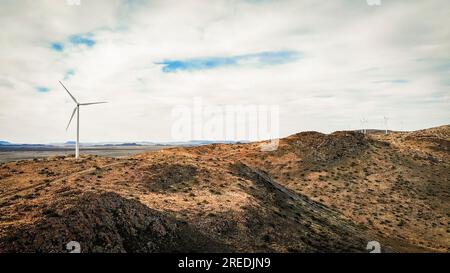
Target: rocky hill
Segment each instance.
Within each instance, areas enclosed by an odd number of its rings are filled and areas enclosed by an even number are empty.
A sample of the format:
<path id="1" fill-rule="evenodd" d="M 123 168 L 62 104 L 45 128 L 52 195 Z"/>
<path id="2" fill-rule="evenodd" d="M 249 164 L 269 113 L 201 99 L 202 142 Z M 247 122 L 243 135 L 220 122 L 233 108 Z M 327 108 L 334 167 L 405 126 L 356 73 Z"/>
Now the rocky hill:
<path id="1" fill-rule="evenodd" d="M 280 140 L 278 150 L 261 152 L 261 143 L 233 144 L 216 144 L 186 148 L 171 148 L 124 158 L 86 156 L 77 161 L 69 157 L 60 157 L 0 164 L 0 252 L 67 252 L 66 245 L 69 241 L 79 241 L 82 252 L 366 252 L 367 241 L 380 241 L 383 252 L 450 252 L 450 125 L 413 132 L 392 132 L 387 135 L 376 133 L 364 135 L 358 132 L 336 132 L 328 135 L 315 132 L 303 132 Z"/>

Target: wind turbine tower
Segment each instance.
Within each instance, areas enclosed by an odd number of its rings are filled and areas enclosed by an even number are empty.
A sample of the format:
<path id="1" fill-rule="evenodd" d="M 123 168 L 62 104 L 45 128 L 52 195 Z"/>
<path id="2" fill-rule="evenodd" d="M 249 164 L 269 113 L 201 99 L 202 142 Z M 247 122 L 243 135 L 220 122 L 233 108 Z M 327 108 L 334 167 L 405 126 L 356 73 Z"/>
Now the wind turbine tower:
<path id="1" fill-rule="evenodd" d="M 389 118 L 385 116 L 384 117 L 385 128 L 385 132 L 386 136 L 388 133 L 388 122 Z"/>
<path id="2" fill-rule="evenodd" d="M 367 118 L 363 118 L 360 120 L 361 128 L 361 132 L 364 134 L 366 134 L 367 131 L 366 130 L 367 125 L 368 121 L 368 119 Z"/>
<path id="3" fill-rule="evenodd" d="M 85 106 L 89 105 L 106 103 L 108 102 L 93 102 L 83 103 L 79 103 L 76 99 L 62 83 L 60 80 L 59 82 L 62 86 L 64 88 L 75 103 L 76 105 L 73 111 L 70 119 L 68 124 L 66 128 L 66 130 L 68 129 L 71 122 L 75 114 L 76 111 L 77 115 L 77 133 L 75 151 L 75 158 L 78 159 L 79 157 L 79 125 L 80 121 L 79 116 L 80 106 Z"/>

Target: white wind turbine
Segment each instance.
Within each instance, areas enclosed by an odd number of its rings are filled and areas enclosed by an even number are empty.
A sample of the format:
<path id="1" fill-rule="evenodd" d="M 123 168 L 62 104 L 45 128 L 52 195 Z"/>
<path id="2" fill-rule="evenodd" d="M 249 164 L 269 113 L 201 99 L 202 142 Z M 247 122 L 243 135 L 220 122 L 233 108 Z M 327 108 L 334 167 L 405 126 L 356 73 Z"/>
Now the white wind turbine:
<path id="1" fill-rule="evenodd" d="M 83 106 L 97 104 L 108 103 L 106 102 L 95 102 L 83 103 L 79 103 L 75 98 L 62 83 L 60 80 L 59 82 L 67 92 L 72 99 L 76 104 L 76 106 L 73 111 L 71 117 L 67 126 L 66 129 L 67 130 L 75 114 L 76 111 L 77 115 L 77 136 L 76 140 L 75 157 L 77 160 L 79 157 L 79 116 L 80 106 Z"/>
<path id="2" fill-rule="evenodd" d="M 368 119 L 363 117 L 360 121 L 361 127 L 361 132 L 364 134 L 366 134 L 366 128 L 368 121 Z"/>
<path id="3" fill-rule="evenodd" d="M 389 118 L 385 116 L 384 117 L 385 130 L 385 134 L 388 134 L 388 122 Z"/>

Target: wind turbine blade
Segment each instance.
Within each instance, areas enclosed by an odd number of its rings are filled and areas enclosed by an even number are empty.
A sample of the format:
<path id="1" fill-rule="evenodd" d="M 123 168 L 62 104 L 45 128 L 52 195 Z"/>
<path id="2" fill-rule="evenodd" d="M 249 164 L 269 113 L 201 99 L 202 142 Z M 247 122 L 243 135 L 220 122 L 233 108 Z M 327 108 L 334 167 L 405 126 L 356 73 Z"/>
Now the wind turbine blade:
<path id="1" fill-rule="evenodd" d="M 77 100 L 75 98 L 68 90 L 62 83 L 60 80 L 59 82 L 67 92 L 74 101 L 74 102 L 78 104 Z"/>
<path id="2" fill-rule="evenodd" d="M 88 105 L 99 104 L 108 103 L 106 102 L 91 102 L 89 103 L 81 103 L 78 105 Z"/>
<path id="3" fill-rule="evenodd" d="M 72 119 L 73 119 L 74 116 L 76 112 L 78 107 L 75 107 L 72 114 L 68 124 L 66 128 L 66 131 L 68 129 Z"/>

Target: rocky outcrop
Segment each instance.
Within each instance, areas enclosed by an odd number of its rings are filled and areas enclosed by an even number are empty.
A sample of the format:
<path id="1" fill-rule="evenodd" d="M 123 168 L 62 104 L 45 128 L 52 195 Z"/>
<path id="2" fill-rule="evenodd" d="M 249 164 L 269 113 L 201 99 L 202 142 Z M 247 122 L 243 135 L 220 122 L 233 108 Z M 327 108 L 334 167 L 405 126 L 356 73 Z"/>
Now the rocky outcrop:
<path id="1" fill-rule="evenodd" d="M 58 202 L 52 204 L 45 209 L 43 218 L 36 223 L 9 230 L 0 240 L 0 252 L 68 252 L 65 245 L 71 241 L 80 242 L 81 252 L 217 252 L 230 251 L 227 246 L 211 239 L 185 222 L 176 219 L 161 212 L 151 209 L 135 200 L 126 199 L 115 193 L 85 193 L 79 197 L 73 206 L 65 209 L 60 209 L 65 205 Z"/>

